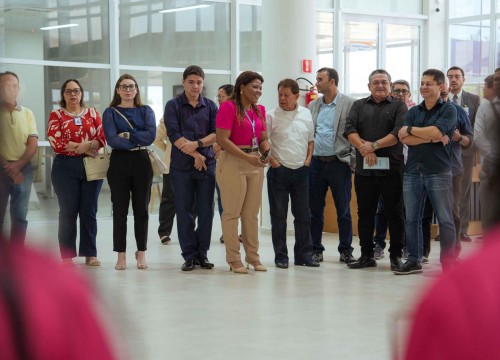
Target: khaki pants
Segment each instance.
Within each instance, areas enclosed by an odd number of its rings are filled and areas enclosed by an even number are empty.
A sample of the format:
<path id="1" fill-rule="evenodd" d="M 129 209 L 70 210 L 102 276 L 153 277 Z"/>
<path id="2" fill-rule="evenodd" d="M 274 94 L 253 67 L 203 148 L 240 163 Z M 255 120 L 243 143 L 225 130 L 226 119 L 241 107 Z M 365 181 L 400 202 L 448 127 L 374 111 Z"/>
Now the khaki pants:
<path id="1" fill-rule="evenodd" d="M 223 211 L 221 219 L 223 236 L 226 249 L 226 261 L 230 263 L 241 260 L 240 249 L 240 245 L 238 237 L 238 221 L 241 217 L 242 235 L 242 241 L 246 256 L 245 260 L 249 263 L 254 263 L 259 261 L 259 257 L 258 250 L 259 246 L 258 233 L 258 214 L 261 204 L 263 181 L 263 168 L 258 168 L 239 158 L 223 150 L 217 162 L 216 175 L 216 180 L 220 189 Z"/>

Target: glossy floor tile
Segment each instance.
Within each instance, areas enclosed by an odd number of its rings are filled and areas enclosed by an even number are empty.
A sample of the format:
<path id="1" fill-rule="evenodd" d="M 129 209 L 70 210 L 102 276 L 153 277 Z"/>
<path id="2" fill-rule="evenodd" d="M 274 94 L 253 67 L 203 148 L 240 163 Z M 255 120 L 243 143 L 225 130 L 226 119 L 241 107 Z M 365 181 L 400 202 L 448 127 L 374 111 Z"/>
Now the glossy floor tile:
<path id="1" fill-rule="evenodd" d="M 113 333 L 120 339 L 119 346 L 129 359 L 371 359 L 390 359 L 393 349 L 400 347 L 402 332 L 406 325 L 405 315 L 426 284 L 440 273 L 438 242 L 434 242 L 429 265 L 425 265 L 423 275 L 395 276 L 390 271 L 388 255 L 378 262 L 378 267 L 365 270 L 351 270 L 340 264 L 337 251 L 338 239 L 335 234 L 324 234 L 325 259 L 320 268 L 291 267 L 286 270 L 274 268 L 271 238 L 269 232 L 261 231 L 261 260 L 269 268 L 266 273 L 250 271 L 248 275 L 231 274 L 226 263 L 224 245 L 219 242 L 220 223 L 216 213 L 209 259 L 216 264 L 213 270 L 180 271 L 182 260 L 175 230 L 172 235 L 173 243 L 166 246 L 161 244 L 156 234 L 157 215 L 151 215 L 147 258 L 149 270 L 137 270 L 134 259 L 133 219 L 129 217 L 129 244 L 127 254 L 128 266 L 125 271 L 114 271 L 116 256 L 112 251 L 112 222 L 110 218 L 98 220 L 98 253 L 103 265 L 99 268 L 84 267 L 82 258 L 78 259 L 79 267 L 94 283 L 105 307 L 111 316 Z M 30 243 L 46 247 L 57 257 L 57 222 L 34 221 L 29 226 Z M 479 247 L 477 243 L 464 244 L 465 255 Z M 293 236 L 288 236 L 289 252 L 293 253 Z M 359 256 L 359 242 L 354 238 L 355 256 Z"/>

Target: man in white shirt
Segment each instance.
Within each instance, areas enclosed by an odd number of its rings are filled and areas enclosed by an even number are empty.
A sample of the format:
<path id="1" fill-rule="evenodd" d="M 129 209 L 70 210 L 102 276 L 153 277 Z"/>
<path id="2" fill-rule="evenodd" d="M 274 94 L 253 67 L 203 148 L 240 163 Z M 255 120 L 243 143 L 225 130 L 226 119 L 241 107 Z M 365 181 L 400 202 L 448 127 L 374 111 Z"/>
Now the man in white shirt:
<path id="1" fill-rule="evenodd" d="M 497 133 L 495 127 L 500 125 L 500 68 L 497 68 L 494 73 L 493 84 L 496 95 L 494 99 L 480 105 L 477 112 L 474 128 L 474 142 L 477 148 L 480 150 L 483 157 L 483 162 L 480 174 L 480 186 L 479 190 L 480 196 L 481 216 L 483 231 L 489 229 L 495 222 L 495 209 L 498 201 L 494 201 L 496 192 L 492 188 L 492 184 L 496 182 L 491 179 L 494 174 L 495 166 L 498 160 L 498 154 L 495 150 L 499 140 L 494 138 Z M 496 115 L 494 110 L 496 108 Z"/>
<path id="2" fill-rule="evenodd" d="M 275 255 L 275 263 L 278 268 L 287 269 L 289 261 L 286 240 L 288 201 L 291 197 L 291 207 L 294 218 L 295 237 L 294 256 L 295 265 L 314 267 L 318 267 L 320 263 L 312 260 L 312 243 L 309 236 L 310 225 L 309 206 L 309 166 L 311 162 L 314 145 L 314 130 L 311 112 L 297 103 L 299 96 L 299 87 L 296 81 L 292 79 L 284 79 L 278 84 L 279 106 L 267 113 L 267 131 L 272 150 L 272 155 L 270 159 L 271 168 L 267 171 L 267 179 L 272 231 L 272 238 Z"/>

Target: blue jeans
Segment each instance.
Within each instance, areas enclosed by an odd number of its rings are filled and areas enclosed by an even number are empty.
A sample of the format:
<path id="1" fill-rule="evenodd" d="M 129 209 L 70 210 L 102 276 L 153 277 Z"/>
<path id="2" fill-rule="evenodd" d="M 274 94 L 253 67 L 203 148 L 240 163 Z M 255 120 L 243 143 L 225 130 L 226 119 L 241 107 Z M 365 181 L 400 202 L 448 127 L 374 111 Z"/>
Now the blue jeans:
<path id="1" fill-rule="evenodd" d="M 288 200 L 291 199 L 291 209 L 294 219 L 295 238 L 294 255 L 295 263 L 311 262 L 312 246 L 309 236 L 310 226 L 310 220 L 308 204 L 309 202 L 309 168 L 305 166 L 297 169 L 291 169 L 282 165 L 277 168 L 269 168 L 267 175 L 268 192 L 272 230 L 272 239 L 275 256 L 275 263 L 284 262 L 288 263 L 288 252 L 286 242 L 287 236 L 286 232 L 287 228 Z"/>
<path id="2" fill-rule="evenodd" d="M 310 168 L 309 204 L 311 217 L 311 236 L 314 251 L 323 252 L 325 249 L 322 243 L 322 235 L 324 223 L 324 218 L 325 198 L 329 187 L 331 191 L 337 212 L 337 219 L 339 231 L 339 241 L 338 251 L 341 253 L 346 250 L 352 252 L 352 222 L 350 210 L 350 206 L 352 182 L 352 177 L 350 167 L 345 163 L 338 160 L 327 163 L 313 157 Z"/>
<path id="3" fill-rule="evenodd" d="M 452 179 L 451 172 L 437 174 L 404 174 L 403 187 L 403 191 L 406 214 L 406 242 L 409 253 L 409 260 L 420 262 L 423 255 L 423 245 L 422 222 L 426 197 L 427 194 L 435 212 L 439 225 L 441 248 L 440 258 L 442 263 L 455 260 L 455 228 L 452 211 Z"/>
<path id="4" fill-rule="evenodd" d="M 210 168 L 206 171 L 201 172 L 194 169 L 186 171 L 181 171 L 171 167 L 170 174 L 174 195 L 175 208 L 177 219 L 177 231 L 183 257 L 186 261 L 195 259 L 199 257 L 206 257 L 210 246 L 212 228 L 214 212 L 215 170 Z M 195 229 L 195 207 L 197 212 L 197 226 Z"/>
<path id="5" fill-rule="evenodd" d="M 22 172 L 24 179 L 21 184 L 14 184 L 12 180 L 8 175 L 1 171 L 0 172 L 0 237 L 3 237 L 3 227 L 6 210 L 9 198 L 10 196 L 10 206 L 11 232 L 10 236 L 11 240 L 20 241 L 18 242 L 24 243 L 27 229 L 28 221 L 26 220 L 27 216 L 29 201 L 31 192 L 33 172 L 32 166 L 29 162 L 22 170 Z"/>
<path id="6" fill-rule="evenodd" d="M 53 187 L 58 199 L 59 207 L 59 225 L 58 234 L 61 256 L 64 258 L 72 258 L 76 256 L 77 218 L 80 217 L 80 241 L 78 255 L 88 257 L 97 256 L 96 244 L 97 226 L 96 216 L 98 205 L 98 198 L 103 182 L 103 180 L 87 181 L 85 171 L 83 164 L 83 157 L 74 157 L 61 155 L 57 155 L 54 160 L 51 174 Z"/>

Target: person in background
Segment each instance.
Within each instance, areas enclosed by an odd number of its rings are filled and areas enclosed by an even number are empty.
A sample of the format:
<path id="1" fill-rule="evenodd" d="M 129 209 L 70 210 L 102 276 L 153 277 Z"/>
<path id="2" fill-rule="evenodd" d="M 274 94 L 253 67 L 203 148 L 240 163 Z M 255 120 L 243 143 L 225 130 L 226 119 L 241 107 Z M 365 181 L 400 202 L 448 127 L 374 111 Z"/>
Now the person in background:
<path id="1" fill-rule="evenodd" d="M 80 217 L 80 242 L 78 256 L 86 256 L 85 264 L 91 266 L 100 266 L 100 262 L 97 258 L 96 240 L 97 232 L 97 223 L 96 216 L 98 205 L 98 199 L 103 180 L 87 181 L 83 160 L 87 156 L 96 156 L 98 150 L 106 145 L 106 140 L 104 136 L 101 117 L 95 108 L 90 108 L 86 106 L 83 100 L 84 91 L 79 81 L 75 79 L 69 79 L 64 82 L 60 89 L 61 99 L 59 103 L 61 108 L 50 113 L 47 128 L 47 138 L 56 155 L 53 162 L 51 175 L 53 187 L 58 199 L 59 209 L 59 227 L 58 234 L 61 257 L 65 263 L 72 263 L 72 258 L 76 256 L 77 218 Z"/>
<path id="2" fill-rule="evenodd" d="M 220 187 L 223 208 L 222 219 L 222 228 L 226 249 L 226 260 L 230 266 L 230 270 L 236 273 L 244 274 L 248 273 L 241 260 L 240 247 L 238 236 L 238 222 L 241 217 L 243 236 L 242 240 L 246 255 L 246 262 L 254 267 L 254 271 L 267 271 L 266 267 L 260 262 L 258 232 L 258 215 L 261 204 L 264 168 L 270 149 L 266 131 L 266 114 L 264 106 L 257 104 L 262 92 L 263 77 L 258 73 L 251 71 L 245 71 L 238 76 L 232 98 L 228 101 L 222 103 L 217 116 L 216 125 L 217 142 L 223 149 L 218 161 L 216 173 L 217 181 Z"/>
<path id="3" fill-rule="evenodd" d="M 461 152 L 463 168 L 461 196 L 460 205 L 461 237 L 461 241 L 468 242 L 473 241 L 468 234 L 468 230 L 470 219 L 470 201 L 472 181 L 472 171 L 475 161 L 476 148 L 474 144 Z M 452 102 L 464 108 L 469 117 L 470 122 L 472 127 L 474 127 L 475 119 L 477 110 L 480 104 L 480 97 L 462 89 L 465 81 L 465 77 L 463 69 L 457 66 L 451 66 L 447 72 L 447 77 L 449 81 L 450 97 Z"/>
<path id="4" fill-rule="evenodd" d="M 173 145 L 171 157 L 170 171 L 174 194 L 175 208 L 177 219 L 177 233 L 185 263 L 181 266 L 181 271 L 193 271 L 197 265 L 204 269 L 212 269 L 215 265 L 209 261 L 207 255 L 210 247 L 214 210 L 215 172 L 215 159 L 212 145 L 215 141 L 215 120 L 217 113 L 217 107 L 215 103 L 202 95 L 205 75 L 203 70 L 199 66 L 191 65 L 184 70 L 182 83 L 185 90 L 182 94 L 166 103 L 164 116 L 168 137 Z M 195 222 L 195 208 L 197 217 Z"/>
<path id="5" fill-rule="evenodd" d="M 156 146 L 164 152 L 163 162 L 166 164 L 166 170 L 163 174 L 163 183 L 161 199 L 159 211 L 159 222 L 158 233 L 162 244 L 167 245 L 171 244 L 171 240 L 170 235 L 172 231 L 175 214 L 175 208 L 174 195 L 169 173 L 170 160 L 171 156 L 171 150 L 172 146 L 168 138 L 163 117 L 156 129 L 156 137 L 154 143 Z"/>
<path id="6" fill-rule="evenodd" d="M 148 269 L 145 257 L 147 246 L 149 215 L 148 208 L 150 198 L 153 172 L 148 153 L 147 147 L 153 143 L 156 135 L 156 122 L 153 110 L 142 102 L 138 85 L 134 77 L 128 74 L 121 75 L 115 85 L 113 98 L 109 106 L 103 113 L 103 128 L 109 145 L 113 150 L 111 156 L 107 178 L 110 188 L 113 213 L 113 251 L 118 252 L 118 257 L 115 270 L 126 270 L 127 222 L 128 209 L 131 197 L 134 217 L 134 231 L 137 248 L 135 255 L 138 270 Z"/>
<path id="7" fill-rule="evenodd" d="M 384 204 L 381 196 L 379 199 L 377 210 L 375 217 L 375 230 L 374 241 L 375 245 L 374 252 L 375 261 L 384 258 L 384 250 L 386 246 L 385 242 L 387 234 L 387 220 L 384 211 Z M 409 83 L 405 80 L 400 79 L 393 82 L 391 88 L 391 95 L 393 98 L 397 98 L 405 102 L 408 108 L 409 109 L 417 104 L 411 100 L 411 92 Z M 403 144 L 403 153 L 406 160 L 407 154 L 407 146 Z M 407 252 L 406 247 L 403 247 L 403 258 L 407 258 Z"/>
<path id="8" fill-rule="evenodd" d="M 494 86 L 494 74 L 492 74 L 487 76 L 484 80 L 483 89 L 482 88 L 483 94 L 483 98 L 488 102 L 494 99 L 496 95 L 495 89 Z"/>
<path id="9" fill-rule="evenodd" d="M 225 101 L 230 99 L 234 91 L 234 86 L 230 84 L 226 84 L 219 87 L 218 92 L 217 99 L 219 107 Z M 218 210 L 220 218 L 222 219 L 222 214 L 223 210 L 219 187 L 216 181 L 215 188 L 216 186 L 217 200 Z M 215 158 L 218 159 L 219 156 L 222 149 L 216 142 L 213 147 L 214 149 Z M 221 243 L 225 243 L 222 234 L 220 240 Z M 241 234 L 240 237 L 241 239 Z"/>
<path id="10" fill-rule="evenodd" d="M 480 173 L 480 185 L 479 189 L 482 227 L 484 232 L 492 228 L 497 221 L 494 210 L 497 203 L 498 196 L 497 192 L 499 180 L 495 176 L 495 169 L 500 167 L 500 158 L 498 150 L 499 146 L 499 138 L 496 131 L 500 126 L 500 68 L 497 68 L 494 73 L 493 83 L 496 96 L 490 101 L 479 106 L 474 131 L 475 142 L 483 157 L 483 161 Z"/>
<path id="11" fill-rule="evenodd" d="M 311 114 L 308 109 L 298 105 L 299 91 L 299 86 L 294 79 L 284 79 L 279 82 L 278 87 L 279 106 L 267 113 L 267 130 L 268 138 L 272 148 L 272 154 L 269 161 L 271 166 L 267 173 L 267 180 L 272 232 L 272 237 L 276 267 L 284 269 L 288 268 L 287 232 L 287 219 L 289 198 L 291 202 L 291 207 L 294 218 L 295 239 L 294 254 L 294 264 L 299 266 L 318 267 L 320 263 L 312 260 L 312 245 L 310 237 L 309 194 L 309 168 L 314 147 L 314 127 Z"/>
<path id="12" fill-rule="evenodd" d="M 328 188 L 330 188 L 337 213 L 337 221 L 339 232 L 339 244 L 337 249 L 340 254 L 339 262 L 348 264 L 355 261 L 352 255 L 352 221 L 350 207 L 352 184 L 352 175 L 351 170 L 355 165 L 354 148 L 343 135 L 347 116 L 355 100 L 339 92 L 338 88 L 339 80 L 338 72 L 332 68 L 322 68 L 317 71 L 316 80 L 316 87 L 323 96 L 312 101 L 308 107 L 312 114 L 315 131 L 313 159 L 310 166 L 309 203 L 311 222 L 311 236 L 313 247 L 313 261 L 322 262 L 325 249 L 322 243 L 322 236 L 324 224 L 324 213 Z"/>
<path id="13" fill-rule="evenodd" d="M 10 196 L 10 212 L 11 226 L 10 239 L 24 243 L 28 224 L 27 218 L 28 208 L 32 185 L 33 169 L 30 161 L 36 153 L 38 148 L 38 134 L 35 119 L 32 111 L 18 104 L 19 86 L 19 77 L 14 73 L 8 71 L 0 74 L 0 238 L 5 235 L 3 225 Z"/>

